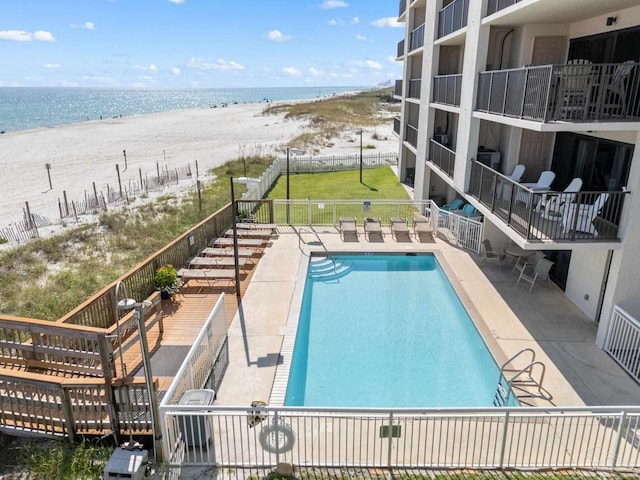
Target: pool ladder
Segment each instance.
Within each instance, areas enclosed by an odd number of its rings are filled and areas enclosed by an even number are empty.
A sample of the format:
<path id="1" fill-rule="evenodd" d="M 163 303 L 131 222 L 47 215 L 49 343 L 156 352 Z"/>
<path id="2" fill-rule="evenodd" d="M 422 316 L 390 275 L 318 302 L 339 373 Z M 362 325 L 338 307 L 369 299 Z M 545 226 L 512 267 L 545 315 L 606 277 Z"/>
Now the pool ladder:
<path id="1" fill-rule="evenodd" d="M 547 394 L 543 390 L 542 385 L 547 367 L 540 361 L 535 361 L 535 352 L 530 348 L 524 348 L 501 365 L 499 378 L 493 401 L 493 406 L 502 407 L 507 406 L 512 394 L 514 394 L 520 400 L 528 397 L 549 398 Z M 514 360 L 527 353 L 531 355 L 528 363 L 524 368 L 518 369 L 509 366 Z M 534 378 L 534 370 L 538 370 L 539 374 L 538 379 Z M 513 392 L 515 388 L 522 393 L 518 395 Z M 507 379 L 507 374 L 512 374 Z"/>

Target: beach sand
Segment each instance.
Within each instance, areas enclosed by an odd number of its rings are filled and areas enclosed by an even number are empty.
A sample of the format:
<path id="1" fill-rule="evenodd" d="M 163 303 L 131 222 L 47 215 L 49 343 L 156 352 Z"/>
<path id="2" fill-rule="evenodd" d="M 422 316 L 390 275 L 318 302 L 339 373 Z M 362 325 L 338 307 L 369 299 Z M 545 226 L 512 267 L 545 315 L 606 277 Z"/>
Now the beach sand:
<path id="1" fill-rule="evenodd" d="M 241 104 L 220 108 L 194 109 L 111 119 L 17 132 L 10 132 L 0 136 L 0 183 L 2 187 L 2 199 L 0 203 L 0 228 L 22 220 L 25 202 L 29 202 L 30 212 L 43 216 L 55 223 L 60 223 L 58 202 L 63 200 L 64 191 L 69 201 L 83 201 L 86 195 L 93 196 L 93 182 L 98 192 L 106 195 L 107 187 L 118 190 L 117 164 L 120 170 L 123 189 L 131 182 L 139 182 L 140 170 L 143 176 L 155 176 L 158 162 L 161 169 L 174 169 L 190 166 L 194 175 L 149 196 L 163 195 L 196 186 L 195 161 L 197 160 L 200 179 L 206 182 L 208 170 L 241 156 L 282 153 L 284 146 L 293 138 L 309 130 L 307 120 L 285 120 L 283 115 L 262 115 L 266 104 Z M 392 120 L 388 125 L 366 129 L 363 144 L 376 147 L 364 153 L 397 153 L 397 139 L 392 133 Z M 333 155 L 358 153 L 359 139 L 355 128 L 345 130 L 338 138 L 331 140 L 333 145 L 319 153 Z M 50 164 L 51 183 L 53 188 L 49 187 L 46 164 Z M 43 235 L 53 234 L 57 228 L 49 227 Z M 127 165 L 126 169 L 122 150 L 126 151 Z M 371 138 L 374 131 L 379 139 Z"/>

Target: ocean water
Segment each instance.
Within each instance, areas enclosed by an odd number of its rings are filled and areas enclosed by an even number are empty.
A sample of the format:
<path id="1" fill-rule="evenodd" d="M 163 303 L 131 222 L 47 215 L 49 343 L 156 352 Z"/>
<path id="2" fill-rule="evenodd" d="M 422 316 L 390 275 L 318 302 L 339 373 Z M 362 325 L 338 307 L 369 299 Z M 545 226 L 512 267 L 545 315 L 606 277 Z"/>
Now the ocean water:
<path id="1" fill-rule="evenodd" d="M 352 87 L 327 87 L 208 89 L 142 90 L 84 88 L 22 87 L 0 87 L 0 131 L 16 131 L 74 123 L 118 116 L 126 116 L 193 108 L 202 108 L 229 103 L 254 103 L 258 102 L 320 98 L 346 92 L 372 88 L 351 86 Z"/>

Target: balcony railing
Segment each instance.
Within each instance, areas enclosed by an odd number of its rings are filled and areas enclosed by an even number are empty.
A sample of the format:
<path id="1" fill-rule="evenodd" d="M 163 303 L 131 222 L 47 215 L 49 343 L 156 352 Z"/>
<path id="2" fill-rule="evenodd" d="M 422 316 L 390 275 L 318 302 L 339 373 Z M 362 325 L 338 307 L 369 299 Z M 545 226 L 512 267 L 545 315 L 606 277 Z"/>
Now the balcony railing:
<path id="1" fill-rule="evenodd" d="M 403 93 L 402 89 L 403 85 L 403 80 L 401 79 L 395 81 L 394 95 L 400 97 L 402 97 Z"/>
<path id="2" fill-rule="evenodd" d="M 480 73 L 476 109 L 488 113 L 542 122 L 559 121 L 589 122 L 596 121 L 640 121 L 640 62 L 627 62 L 619 64 L 601 64 L 577 63 L 562 65 L 550 65 L 484 72 Z"/>
<path id="3" fill-rule="evenodd" d="M 630 192 L 610 191 L 595 191 L 572 193 L 545 191 L 536 191 L 514 182 L 505 176 L 474 160 L 472 167 L 469 192 L 506 224 L 528 241 L 586 241 L 619 240 L 618 233 L 624 198 Z"/>
<path id="4" fill-rule="evenodd" d="M 417 49 L 423 47 L 424 43 L 424 30 L 425 26 L 424 23 L 418 27 L 411 32 L 410 37 L 410 45 L 409 52 Z"/>
<path id="5" fill-rule="evenodd" d="M 411 79 L 409 82 L 409 89 L 408 96 L 409 98 L 420 99 L 421 91 L 421 79 Z"/>
<path id="6" fill-rule="evenodd" d="M 405 39 L 404 41 L 404 39 L 397 43 L 397 57 L 395 58 L 400 58 L 404 56 Z"/>
<path id="7" fill-rule="evenodd" d="M 405 141 L 407 141 L 412 146 L 417 148 L 418 131 L 417 127 L 408 124 L 406 125 L 405 136 Z"/>
<path id="8" fill-rule="evenodd" d="M 401 121 L 399 117 L 394 117 L 393 122 L 394 122 L 393 126 L 393 130 L 396 134 L 400 135 L 401 123 Z"/>
<path id="9" fill-rule="evenodd" d="M 455 74 L 453 75 L 441 75 L 434 77 L 434 87 L 433 102 L 453 106 L 460 106 L 462 75 L 460 74 Z"/>
<path id="10" fill-rule="evenodd" d="M 522 0 L 489 0 L 487 12 L 487 16 L 491 15 L 499 11 L 515 4 Z"/>
<path id="11" fill-rule="evenodd" d="M 430 139 L 429 150 L 429 156 L 428 160 L 437 166 L 451 178 L 453 179 L 455 163 L 455 157 L 456 155 L 454 151 L 439 143 L 432 139 Z"/>
<path id="12" fill-rule="evenodd" d="M 398 16 L 400 17 L 405 13 L 406 9 L 406 0 L 400 0 L 399 5 L 399 11 Z"/>
<path id="13" fill-rule="evenodd" d="M 441 38 L 466 26 L 468 14 L 469 0 L 455 0 L 439 11 L 438 26 L 438 38 Z"/>

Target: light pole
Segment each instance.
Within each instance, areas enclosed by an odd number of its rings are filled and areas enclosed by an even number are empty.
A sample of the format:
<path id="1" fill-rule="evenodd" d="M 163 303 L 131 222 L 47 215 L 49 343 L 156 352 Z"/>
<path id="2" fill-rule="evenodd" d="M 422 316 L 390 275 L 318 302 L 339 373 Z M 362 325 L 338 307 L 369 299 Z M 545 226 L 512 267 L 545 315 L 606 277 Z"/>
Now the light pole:
<path id="1" fill-rule="evenodd" d="M 363 163 L 362 148 L 363 150 L 362 138 L 363 130 L 361 129 L 356 133 L 359 133 L 360 137 L 360 154 L 359 161 L 360 159 L 359 172 L 359 178 L 361 185 L 363 182 Z"/>
<path id="2" fill-rule="evenodd" d="M 287 200 L 286 207 L 286 223 L 289 224 L 290 222 L 290 207 L 289 203 L 290 197 L 290 181 L 289 177 L 290 171 L 290 149 L 288 146 L 286 149 L 286 202 Z"/>

